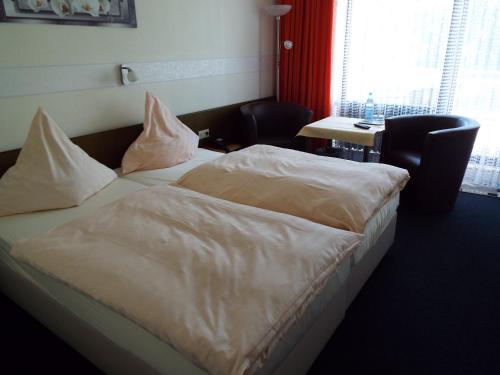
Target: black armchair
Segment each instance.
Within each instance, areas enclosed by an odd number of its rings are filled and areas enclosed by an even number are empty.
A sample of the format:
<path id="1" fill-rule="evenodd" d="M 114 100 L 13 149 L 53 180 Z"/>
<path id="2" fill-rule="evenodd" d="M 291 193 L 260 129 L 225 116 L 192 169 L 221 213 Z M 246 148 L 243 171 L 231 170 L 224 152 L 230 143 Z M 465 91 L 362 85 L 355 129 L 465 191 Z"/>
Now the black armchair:
<path id="1" fill-rule="evenodd" d="M 385 131 L 383 137 L 381 155 L 381 162 L 404 168 L 409 171 L 411 179 L 403 193 L 403 198 L 408 199 L 424 212 L 444 212 L 453 209 L 472 150 L 479 126 L 476 121 L 465 117 L 433 115 L 414 115 L 412 116 L 399 116 L 386 119 Z"/>
<path id="2" fill-rule="evenodd" d="M 296 137 L 296 135 L 303 126 L 311 122 L 313 111 L 302 106 L 290 103 L 274 102 L 259 102 L 243 105 L 240 110 L 244 117 L 243 132 L 245 146 L 249 146 L 255 144 L 265 144 L 294 149 L 303 150 L 305 145 L 302 137 Z"/>

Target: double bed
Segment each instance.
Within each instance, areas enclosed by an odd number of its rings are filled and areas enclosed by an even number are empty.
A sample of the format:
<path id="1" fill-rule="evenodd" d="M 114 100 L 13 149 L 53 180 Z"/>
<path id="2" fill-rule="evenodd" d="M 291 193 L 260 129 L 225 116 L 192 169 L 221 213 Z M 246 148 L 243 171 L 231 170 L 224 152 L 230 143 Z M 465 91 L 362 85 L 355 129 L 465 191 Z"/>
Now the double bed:
<path id="1" fill-rule="evenodd" d="M 207 370 L 189 358 L 160 337 L 131 319 L 62 281 L 51 277 L 11 255 L 12 246 L 19 240 L 34 238 L 63 224 L 92 215 L 102 207 L 132 194 L 152 187 L 175 183 L 180 177 L 199 166 L 219 158 L 222 154 L 198 148 L 194 159 L 170 168 L 137 172 L 123 176 L 118 172 L 119 178 L 78 207 L 10 216 L 0 218 L 0 289 L 9 297 L 107 373 L 134 374 L 208 374 Z M 362 243 L 348 256 L 343 258 L 307 307 L 287 329 L 283 336 L 266 356 L 256 374 L 305 374 L 307 370 L 342 320 L 348 307 L 382 258 L 393 243 L 400 195 L 396 193 L 372 215 L 364 227 Z"/>
<path id="2" fill-rule="evenodd" d="M 350 258 L 353 266 L 361 263 L 360 268 L 367 268 L 363 274 L 370 274 L 381 258 L 381 254 L 374 248 L 380 238 L 384 239 L 394 237 L 397 215 L 397 209 L 399 205 L 399 193 L 393 193 L 381 207 L 376 209 L 364 226 L 362 232 L 365 238 Z M 153 186 L 161 184 L 173 184 L 180 181 L 186 180 L 192 172 L 196 172 L 201 165 L 208 166 L 213 162 L 221 161 L 221 154 L 210 150 L 198 149 L 194 158 L 187 162 L 174 167 L 144 171 L 134 172 L 124 175 L 119 174 L 124 178 L 148 186 Z M 192 189 L 206 194 L 221 197 L 221 194 L 214 195 L 219 189 L 221 179 L 228 180 L 228 175 L 235 174 L 236 165 L 230 165 L 231 171 L 213 180 L 213 189 L 208 189 L 204 181 L 200 183 L 202 190 L 198 190 L 196 186 Z M 366 279 L 353 276 L 351 282 L 354 287 L 349 289 L 348 305 L 353 300 Z M 254 154 L 260 154 L 266 150 L 273 149 L 266 146 L 254 146 Z M 249 190 L 260 188 L 258 180 L 254 186 L 245 186 Z M 215 168 L 223 171 L 228 168 L 227 163 L 223 163 L 222 167 L 216 166 Z M 248 167 L 248 160 L 244 159 L 243 166 Z M 269 170 L 264 170 L 263 175 L 270 175 Z M 194 177 L 195 181 L 199 180 L 198 172 Z M 208 172 L 209 176 L 215 169 L 211 168 Z M 237 185 L 232 189 L 237 190 L 241 187 Z M 284 151 L 287 153 L 291 152 L 293 158 L 294 151 Z M 312 161 L 316 161 L 316 157 L 312 156 Z M 233 178 L 237 182 L 238 176 Z M 393 243 L 391 238 L 389 246 Z M 290 156 L 285 154 L 285 159 Z M 226 194 L 223 199 L 228 199 Z"/>

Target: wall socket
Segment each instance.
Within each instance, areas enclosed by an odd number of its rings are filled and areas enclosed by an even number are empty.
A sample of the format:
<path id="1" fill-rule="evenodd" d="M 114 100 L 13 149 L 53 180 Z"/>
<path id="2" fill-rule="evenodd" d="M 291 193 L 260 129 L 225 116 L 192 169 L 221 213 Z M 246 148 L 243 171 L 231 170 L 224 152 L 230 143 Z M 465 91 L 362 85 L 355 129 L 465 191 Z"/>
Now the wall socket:
<path id="1" fill-rule="evenodd" d="M 205 130 L 201 130 L 197 133 L 199 134 L 199 138 L 200 140 L 203 139 L 208 138 L 210 136 L 209 131 L 209 129 L 203 129 Z"/>

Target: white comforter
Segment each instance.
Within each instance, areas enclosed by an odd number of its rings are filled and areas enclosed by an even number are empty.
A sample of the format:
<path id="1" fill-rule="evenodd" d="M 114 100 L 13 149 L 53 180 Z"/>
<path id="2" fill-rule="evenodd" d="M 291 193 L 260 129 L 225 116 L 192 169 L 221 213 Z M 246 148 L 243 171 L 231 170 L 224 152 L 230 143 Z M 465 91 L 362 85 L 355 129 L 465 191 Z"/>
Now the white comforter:
<path id="1" fill-rule="evenodd" d="M 334 229 L 298 218 L 216 199 L 183 189 L 167 186 L 159 186 L 134 193 L 100 209 L 93 214 L 66 224 L 34 239 L 17 243 L 12 250 L 13 256 L 101 302 L 137 323 L 174 347 L 199 366 L 214 374 L 241 374 L 256 371 L 290 325 L 298 318 L 336 269 L 338 264 L 360 243 L 361 235 Z"/>
<path id="2" fill-rule="evenodd" d="M 375 163 L 359 163 L 341 159 L 319 156 L 297 151 L 264 145 L 255 145 L 219 158 L 193 169 L 180 178 L 177 184 L 194 191 L 235 202 L 301 217 L 322 224 L 341 229 L 362 233 L 369 219 L 392 197 L 399 193 L 404 187 L 409 178 L 407 170 L 388 165 Z"/>

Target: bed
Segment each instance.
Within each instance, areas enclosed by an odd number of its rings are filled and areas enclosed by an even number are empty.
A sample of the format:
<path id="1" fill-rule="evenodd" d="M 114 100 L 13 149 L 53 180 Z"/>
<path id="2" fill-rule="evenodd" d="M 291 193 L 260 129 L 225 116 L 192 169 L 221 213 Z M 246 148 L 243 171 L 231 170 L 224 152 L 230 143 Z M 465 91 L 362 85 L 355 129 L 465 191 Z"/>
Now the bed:
<path id="1" fill-rule="evenodd" d="M 88 215 L 98 208 L 130 193 L 158 184 L 171 183 L 192 168 L 219 157 L 220 154 L 200 149 L 191 164 L 181 165 L 170 169 L 136 173 L 118 179 L 79 207 L 69 209 L 7 217 L 0 220 L 0 259 L 1 275 L 0 284 L 3 292 L 107 373 L 184 374 L 202 374 L 206 373 L 173 348 L 136 324 L 81 293 L 25 264 L 21 264 L 8 254 L 15 240 L 35 236 L 73 219 Z M 370 219 L 364 230 L 365 238 L 357 252 L 342 262 L 335 273 L 298 321 L 288 331 L 285 337 L 274 349 L 258 374 L 301 374 L 305 373 L 342 320 L 349 305 L 392 244 L 395 232 L 399 195 L 395 195 Z"/>
<path id="2" fill-rule="evenodd" d="M 374 211 L 373 215 L 363 225 L 363 231 L 364 239 L 361 245 L 351 256 L 351 263 L 353 271 L 349 281 L 348 296 L 348 305 L 353 300 L 370 274 L 392 243 L 397 219 L 397 209 L 399 205 L 399 189 L 390 195 L 385 203 Z M 194 186 L 188 185 L 186 187 L 202 193 L 228 199 L 226 195 L 221 195 L 218 190 L 222 180 L 228 180 L 228 175 L 235 175 L 234 180 L 245 178 L 246 170 L 239 174 L 235 173 L 237 169 L 234 164 L 228 164 L 222 159 L 230 159 L 233 154 L 229 156 L 207 150 L 199 150 L 194 159 L 186 163 L 190 165 L 144 171 L 131 173 L 123 176 L 123 178 L 149 186 L 153 186 L 158 184 L 173 183 L 186 180 L 193 174 L 195 179 L 207 178 Z M 273 153 L 277 148 L 267 146 L 257 145 L 239 152 L 241 154 L 246 153 L 255 148 L 259 154 L 262 150 Z M 199 173 L 197 169 L 210 167 L 209 171 L 214 173 L 221 172 L 215 179 L 211 179 L 210 175 Z M 284 150 L 286 159 L 291 152 L 292 156 L 299 154 L 302 159 L 302 154 L 292 150 Z M 381 250 L 376 246 L 378 242 L 386 244 L 385 250 Z M 403 172 L 400 187 L 402 188 L 407 181 Z M 259 182 L 252 182 L 248 181 L 247 188 L 252 189 L 251 183 L 259 186 Z M 241 190 L 241 184 L 234 187 L 228 185 L 235 190 Z M 260 176 L 251 175 L 248 180 L 253 180 Z M 264 170 L 263 175 L 272 175 L 270 171 Z M 249 164 L 246 158 L 243 163 L 246 168 Z M 234 200 L 239 203 L 250 204 L 242 200 Z M 268 194 L 265 187 L 261 187 L 264 194 Z M 313 163 L 317 161 L 316 157 L 311 155 Z M 251 192 L 250 195 L 254 196 L 259 193 Z M 216 165 L 219 161 L 223 161 L 220 165 Z M 266 206 L 259 206 L 268 209 L 270 208 Z M 215 167 L 209 165 L 216 163 Z M 231 171 L 226 173 L 226 169 Z M 223 187 L 227 190 L 227 185 Z M 343 227 L 339 229 L 348 229 Z"/>
<path id="3" fill-rule="evenodd" d="M 43 323 L 108 373 L 172 373 L 201 374 L 206 373 L 185 358 L 167 344 L 134 323 L 92 299 L 61 282 L 13 258 L 9 253 L 13 242 L 20 238 L 29 238 L 75 218 L 89 216 L 102 205 L 147 187 L 124 179 L 118 179 L 79 207 L 67 209 L 5 217 L 0 219 L 0 234 L 2 238 L 2 249 L 0 254 L 1 278 L 2 291 L 27 310 Z M 288 332 L 286 336 L 274 350 L 259 373 L 290 373 L 291 368 L 297 369 L 297 364 L 292 362 L 299 358 L 302 365 L 304 357 L 290 354 L 297 350 L 297 341 L 316 324 L 320 312 L 328 315 L 327 326 L 331 326 L 331 331 L 340 322 L 345 310 L 345 283 L 350 271 L 350 261 L 347 257 L 341 263 L 313 303 L 307 309 L 299 321 Z"/>

